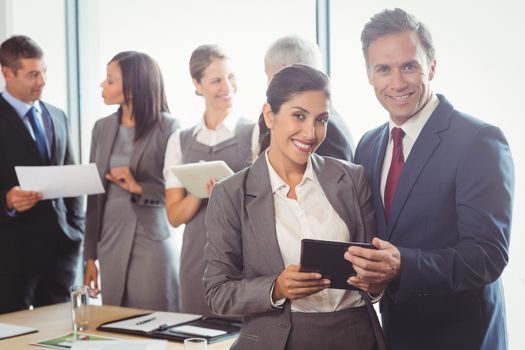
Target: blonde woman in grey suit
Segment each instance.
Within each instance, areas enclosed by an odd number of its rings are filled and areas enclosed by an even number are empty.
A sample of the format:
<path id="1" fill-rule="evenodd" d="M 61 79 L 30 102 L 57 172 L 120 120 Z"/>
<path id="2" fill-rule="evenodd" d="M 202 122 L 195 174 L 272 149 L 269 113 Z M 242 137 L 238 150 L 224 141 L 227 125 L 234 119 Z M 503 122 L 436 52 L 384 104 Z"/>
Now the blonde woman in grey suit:
<path id="1" fill-rule="evenodd" d="M 117 104 L 121 106 L 116 113 L 97 121 L 93 130 L 90 161 L 96 163 L 107 193 L 88 197 L 85 245 L 85 268 L 84 283 L 92 286 L 96 294 L 99 289 L 97 281 L 100 273 L 103 303 L 156 310 L 178 311 L 178 286 L 176 278 L 175 251 L 169 240 L 170 232 L 165 209 L 164 181 L 162 172 L 167 141 L 178 127 L 178 121 L 170 117 L 165 97 L 163 81 L 159 67 L 147 54 L 132 52 L 120 52 L 107 65 L 107 77 L 101 85 L 104 102 L 110 105 Z M 99 272 L 95 263 L 98 258 L 100 266 Z"/>
<path id="2" fill-rule="evenodd" d="M 302 349 L 378 349 L 384 346 L 381 331 L 369 297 L 363 293 L 329 288 L 331 283 L 316 273 L 299 272 L 300 242 L 302 238 L 368 242 L 373 238 L 375 226 L 370 190 L 363 168 L 344 161 L 319 156 L 313 153 L 325 137 L 330 108 L 330 94 L 327 77 L 321 72 L 303 65 L 290 65 L 278 71 L 270 82 L 267 92 L 267 99 L 259 125 L 263 137 L 260 146 L 260 155 L 252 166 L 216 184 L 213 189 L 206 216 L 207 240 L 205 251 L 207 266 L 204 279 L 208 304 L 215 314 L 229 316 L 243 316 L 242 331 L 232 349 Z"/>

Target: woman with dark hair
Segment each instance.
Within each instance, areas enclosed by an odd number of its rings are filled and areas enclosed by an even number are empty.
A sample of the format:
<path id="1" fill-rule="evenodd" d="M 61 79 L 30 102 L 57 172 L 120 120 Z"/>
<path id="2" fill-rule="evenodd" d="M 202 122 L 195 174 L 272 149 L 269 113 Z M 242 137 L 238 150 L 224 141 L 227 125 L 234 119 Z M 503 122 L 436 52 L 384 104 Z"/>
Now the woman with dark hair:
<path id="1" fill-rule="evenodd" d="M 99 262 L 103 303 L 155 310 L 178 311 L 178 286 L 176 278 L 176 255 L 169 240 L 170 234 L 169 224 L 165 212 L 165 196 L 162 172 L 164 161 L 163 157 L 168 139 L 179 127 L 178 121 L 170 117 L 161 72 L 156 62 L 144 53 L 131 51 L 118 53 L 107 65 L 107 77 L 101 84 L 104 104 L 120 106 L 115 113 L 97 121 L 93 129 L 90 162 L 96 163 L 106 191 L 104 194 L 89 196 L 88 200 L 84 249 L 85 261 L 84 283 L 91 286 L 97 295 L 99 291 L 97 280 L 99 273 L 95 261 Z"/>
<path id="2" fill-rule="evenodd" d="M 301 272 L 299 264 L 301 240 L 307 238 L 327 240 L 369 242 L 373 239 L 375 224 L 369 185 L 362 167 L 332 158 L 319 156 L 313 153 L 325 138 L 330 108 L 330 94 L 328 78 L 321 72 L 304 65 L 296 64 L 283 68 L 275 74 L 267 89 L 267 102 L 264 106 L 260 128 L 262 138 L 259 157 L 252 166 L 216 184 L 211 196 L 206 219 L 207 241 L 205 252 L 207 266 L 204 278 L 207 300 L 213 312 L 218 315 L 243 317 L 241 334 L 231 349 L 376 349 L 381 341 L 381 333 L 377 318 L 368 296 L 356 291 L 330 289 L 330 282 L 317 273 Z"/>
<path id="3" fill-rule="evenodd" d="M 256 124 L 239 116 L 234 110 L 234 99 L 237 89 L 237 84 L 230 60 L 217 45 L 202 45 L 193 51 L 190 60 L 190 72 L 197 95 L 203 97 L 205 104 L 204 116 L 198 124 L 190 128 L 176 133 L 170 138 L 166 152 L 165 166 L 204 161 L 224 160 L 233 171 L 238 171 L 247 166 L 257 142 Z M 204 221 L 208 200 L 199 198 L 187 192 L 173 173 L 165 169 L 166 185 L 166 208 L 170 223 L 175 227 L 185 223 L 180 265 L 181 312 L 211 315 L 211 311 L 205 302 L 202 280 L 205 268 L 204 249 L 206 232 Z M 210 179 L 206 187 L 210 192 L 215 179 Z"/>

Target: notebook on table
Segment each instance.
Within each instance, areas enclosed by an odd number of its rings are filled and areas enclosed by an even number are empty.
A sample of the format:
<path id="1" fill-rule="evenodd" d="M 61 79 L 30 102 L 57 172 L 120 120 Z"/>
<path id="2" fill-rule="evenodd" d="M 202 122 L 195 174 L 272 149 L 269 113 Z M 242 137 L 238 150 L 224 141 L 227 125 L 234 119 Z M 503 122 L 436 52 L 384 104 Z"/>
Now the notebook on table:
<path id="1" fill-rule="evenodd" d="M 103 323 L 96 330 L 129 334 L 175 341 L 183 341 L 188 338 L 199 337 L 207 339 L 208 343 L 216 342 L 237 335 L 240 331 L 241 324 L 237 321 L 215 317 L 205 318 L 200 315 L 192 314 L 165 312 L 155 312 L 129 317 Z"/>

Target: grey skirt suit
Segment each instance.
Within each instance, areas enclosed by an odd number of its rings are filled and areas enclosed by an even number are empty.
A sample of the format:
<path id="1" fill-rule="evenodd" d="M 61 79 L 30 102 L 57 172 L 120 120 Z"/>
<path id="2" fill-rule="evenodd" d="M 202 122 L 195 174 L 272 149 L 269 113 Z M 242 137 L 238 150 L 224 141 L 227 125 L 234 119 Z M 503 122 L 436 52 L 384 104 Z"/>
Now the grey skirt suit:
<path id="1" fill-rule="evenodd" d="M 85 259 L 99 259 L 103 304 L 120 305 L 157 310 L 178 311 L 178 286 L 176 276 L 176 253 L 169 239 L 170 230 L 165 209 L 165 195 L 162 171 L 164 164 L 164 155 L 168 137 L 179 127 L 177 121 L 166 114 L 158 124 L 137 142 L 133 141 L 134 130 L 121 127 L 117 113 L 96 122 L 93 131 L 90 162 L 96 162 L 106 193 L 89 197 L 86 222 Z M 143 189 L 143 195 L 137 195 L 126 192 L 116 185 L 108 182 L 104 177 L 114 166 L 128 166 L 133 176 Z"/>
<path id="2" fill-rule="evenodd" d="M 289 301 L 280 309 L 273 308 L 270 301 L 271 289 L 275 280 L 285 268 L 277 240 L 273 199 L 267 165 L 263 154 L 252 166 L 216 184 L 213 189 L 206 217 L 207 239 L 205 254 L 207 265 L 204 277 L 207 301 L 214 314 L 243 317 L 241 335 L 231 349 L 286 349 L 288 340 L 294 325 Z M 313 167 L 328 201 L 348 227 L 352 241 L 369 242 L 374 236 L 375 222 L 371 199 L 371 191 L 362 167 L 334 159 L 313 154 L 311 158 Z M 368 314 L 365 318 L 369 320 L 378 349 L 384 348 L 384 341 L 377 317 L 368 297 L 362 293 Z M 325 336 L 329 339 L 333 335 L 328 332 Z M 323 322 L 321 317 L 315 322 Z"/>

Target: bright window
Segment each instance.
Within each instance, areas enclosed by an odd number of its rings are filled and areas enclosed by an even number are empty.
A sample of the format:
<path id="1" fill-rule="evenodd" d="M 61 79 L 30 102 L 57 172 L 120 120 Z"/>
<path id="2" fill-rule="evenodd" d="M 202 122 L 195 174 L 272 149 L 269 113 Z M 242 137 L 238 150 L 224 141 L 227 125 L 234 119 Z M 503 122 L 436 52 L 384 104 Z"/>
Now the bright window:
<path id="1" fill-rule="evenodd" d="M 83 160 L 87 161 L 92 126 L 96 120 L 116 110 L 115 106 L 104 106 L 100 94 L 99 84 L 105 77 L 105 65 L 117 52 L 128 50 L 134 50 L 146 52 L 159 62 L 166 84 L 169 106 L 174 116 L 179 117 L 184 128 L 195 124 L 202 116 L 204 101 L 195 95 L 189 71 L 189 59 L 192 51 L 199 45 L 213 43 L 221 45 L 232 58 L 238 79 L 238 90 L 236 105 L 244 115 L 256 119 L 265 99 L 266 77 L 264 73 L 264 55 L 268 46 L 279 37 L 288 34 L 299 34 L 315 40 L 315 0 L 260 0 L 256 1 L 234 0 L 213 1 L 209 0 L 175 1 L 151 0 L 114 0 L 110 1 L 94 0 L 80 0 L 80 63 L 81 71 L 82 146 Z"/>

